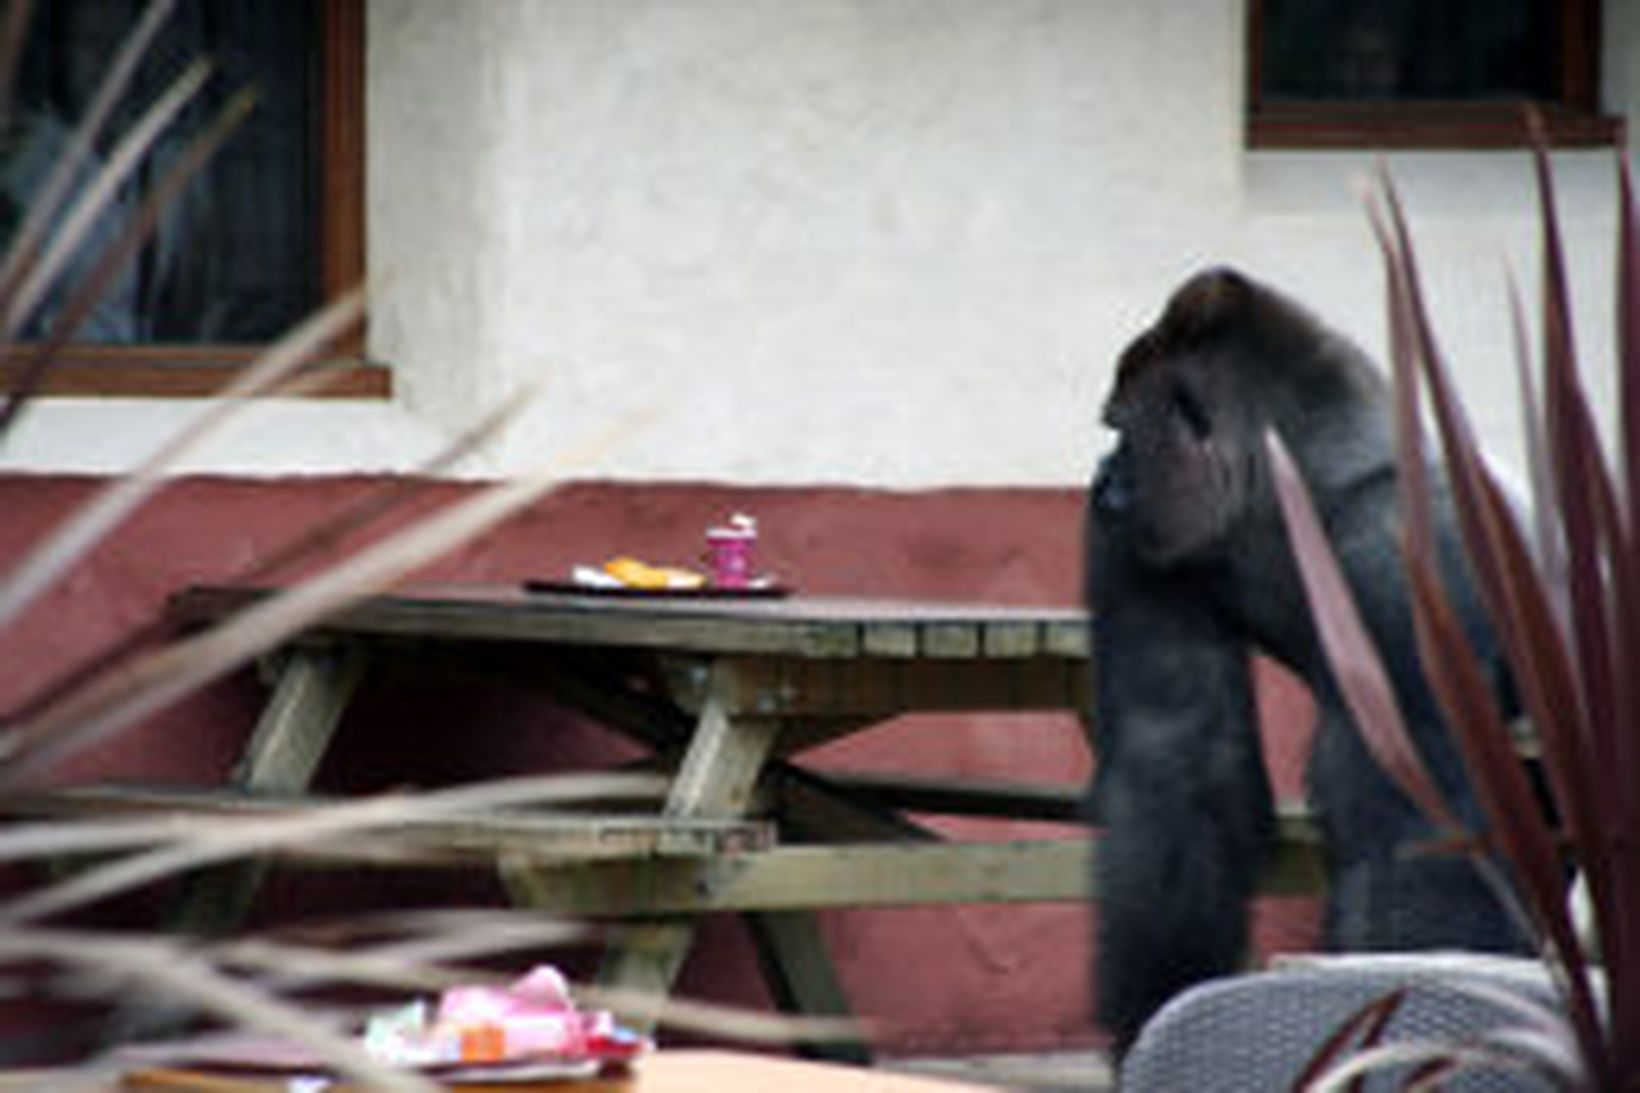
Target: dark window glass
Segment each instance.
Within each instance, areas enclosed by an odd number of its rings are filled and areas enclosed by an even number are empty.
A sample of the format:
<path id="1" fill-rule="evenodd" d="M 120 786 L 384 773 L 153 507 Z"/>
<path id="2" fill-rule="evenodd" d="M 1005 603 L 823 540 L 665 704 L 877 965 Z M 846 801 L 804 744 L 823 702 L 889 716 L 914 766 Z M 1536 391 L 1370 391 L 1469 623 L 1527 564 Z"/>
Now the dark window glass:
<path id="1" fill-rule="evenodd" d="M 213 64 L 211 80 L 152 151 L 77 258 L 83 270 L 135 208 L 138 200 L 232 96 L 249 87 L 256 94 L 256 109 L 166 213 L 156 233 L 76 340 L 106 343 L 234 344 L 270 340 L 310 310 L 320 297 L 320 165 L 315 140 L 320 99 L 320 11 L 306 0 L 180 0 L 95 151 L 105 157 L 132 121 L 193 61 L 203 57 Z M 11 223 L 81 115 L 148 0 L 50 0 L 36 5 L 18 72 L 15 116 L 0 148 L 0 210 Z"/>
<path id="2" fill-rule="evenodd" d="M 1475 101 L 1523 99 L 1553 101 L 1561 97 L 1561 74 L 1557 71 L 1559 19 L 1552 0 L 1263 0 L 1263 29 L 1259 61 L 1260 95 L 1264 101 Z"/>

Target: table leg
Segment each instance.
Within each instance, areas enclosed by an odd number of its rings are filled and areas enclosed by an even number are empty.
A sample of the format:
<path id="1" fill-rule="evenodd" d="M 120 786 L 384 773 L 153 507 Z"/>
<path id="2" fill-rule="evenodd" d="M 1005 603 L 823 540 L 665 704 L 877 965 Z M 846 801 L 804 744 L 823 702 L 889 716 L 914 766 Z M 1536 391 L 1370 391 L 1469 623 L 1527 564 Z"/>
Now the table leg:
<path id="1" fill-rule="evenodd" d="M 280 670 L 272 692 L 233 777 L 236 787 L 255 793 L 296 793 L 307 789 L 362 672 L 362 655 L 352 646 L 292 649 Z M 266 862 L 249 859 L 193 877 L 183 889 L 167 923 L 168 930 L 202 936 L 222 935 L 242 921 L 266 872 Z"/>
<path id="2" fill-rule="evenodd" d="M 233 776 L 240 788 L 266 792 L 298 792 L 308 786 L 334 734 L 335 728 L 362 675 L 363 655 L 355 646 L 296 649 L 289 653 L 255 731 Z"/>
<path id="3" fill-rule="evenodd" d="M 762 974 L 778 1006 L 785 1012 L 802 1015 L 847 1018 L 853 1013 L 821 935 L 818 916 L 812 911 L 747 913 L 743 916 L 755 942 Z M 870 1048 L 861 1040 L 835 1040 L 802 1045 L 800 1051 L 811 1057 L 863 1065 L 871 1063 Z"/>
<path id="4" fill-rule="evenodd" d="M 772 718 L 729 716 L 724 699 L 731 690 L 733 666 L 720 662 L 713 667 L 695 729 L 671 788 L 662 814 L 675 817 L 732 818 L 745 814 L 764 762 L 771 753 L 780 724 Z M 642 1032 L 650 1030 L 687 954 L 697 927 L 689 918 L 669 918 L 635 925 L 607 956 L 599 977 L 600 984 L 640 996 L 648 1004 L 626 1010 L 622 1015 Z"/>
<path id="5" fill-rule="evenodd" d="M 292 650 L 283 664 L 267 704 L 233 777 L 236 786 L 254 792 L 299 792 L 308 786 L 361 674 L 362 654 L 354 648 L 317 647 Z M 247 859 L 184 878 L 162 924 L 165 931 L 203 937 L 220 936 L 234 929 L 245 917 L 267 868 L 264 862 Z M 112 1017 L 107 1037 L 111 1043 L 155 1035 L 176 1027 L 188 1015 L 181 1007 L 126 1007 Z"/>

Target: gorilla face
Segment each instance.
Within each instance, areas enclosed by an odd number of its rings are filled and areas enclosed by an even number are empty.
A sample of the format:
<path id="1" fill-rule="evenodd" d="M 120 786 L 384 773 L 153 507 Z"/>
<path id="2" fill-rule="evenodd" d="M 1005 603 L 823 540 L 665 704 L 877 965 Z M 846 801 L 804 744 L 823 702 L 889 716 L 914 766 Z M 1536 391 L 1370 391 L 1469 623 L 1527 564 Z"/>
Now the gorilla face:
<path id="1" fill-rule="evenodd" d="M 1232 270 L 1221 268 L 1198 273 L 1172 296 L 1158 321 L 1138 336 L 1119 358 L 1116 382 L 1104 408 L 1103 423 L 1119 432 L 1119 445 L 1101 475 L 1095 498 L 1105 519 L 1123 519 L 1132 547 L 1145 563 L 1159 567 L 1210 561 L 1222 555 L 1238 523 L 1275 514 L 1263 453 L 1263 434 L 1272 425 L 1290 442 L 1348 416 L 1347 433 L 1378 435 L 1385 387 L 1375 368 L 1352 346 L 1330 332 L 1298 304 Z M 1337 449 L 1329 458 L 1341 463 L 1348 453 Z"/>
<path id="2" fill-rule="evenodd" d="M 1245 497 L 1249 467 L 1239 454 L 1256 448 L 1236 442 L 1244 427 L 1218 390 L 1227 373 L 1216 347 L 1172 348 L 1153 331 L 1136 342 L 1123 357 L 1120 381 L 1105 407 L 1104 422 L 1119 434 L 1118 446 L 1102 471 L 1095 498 L 1103 516 L 1126 521 L 1137 553 L 1150 565 L 1165 566 L 1208 559 L 1223 542 Z"/>

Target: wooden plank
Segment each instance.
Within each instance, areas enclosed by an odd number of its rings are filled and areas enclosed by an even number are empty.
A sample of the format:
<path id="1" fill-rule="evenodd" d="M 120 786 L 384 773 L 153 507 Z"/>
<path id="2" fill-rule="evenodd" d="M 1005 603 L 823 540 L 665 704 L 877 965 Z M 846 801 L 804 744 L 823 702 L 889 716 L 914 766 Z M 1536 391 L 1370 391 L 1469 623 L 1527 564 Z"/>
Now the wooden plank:
<path id="1" fill-rule="evenodd" d="M 1261 879 L 1260 891 L 1267 895 L 1290 896 L 1312 896 L 1325 891 L 1327 882 L 1319 832 L 1306 806 L 1299 802 L 1280 805 L 1277 812 L 1277 843 L 1276 850 Z"/>
<path id="2" fill-rule="evenodd" d="M 335 732 L 336 725 L 362 674 L 363 654 L 355 647 L 301 646 L 287 653 L 268 701 L 233 776 L 236 783 L 247 790 L 290 791 L 303 789 L 310 781 Z"/>
<path id="3" fill-rule="evenodd" d="M 292 1078 L 288 1072 L 261 1073 L 251 1070 L 142 1065 L 123 1068 L 123 1073 L 109 1077 L 108 1084 L 89 1084 L 83 1071 L 60 1080 L 13 1088 L 33 1091 L 54 1089 L 93 1093 L 290 1093 L 301 1090 L 321 1090 L 325 1093 L 367 1093 L 377 1086 L 337 1080 Z M 464 1080 L 457 1085 L 433 1086 L 472 1093 L 640 1093 L 643 1088 L 711 1089 L 732 1087 L 711 1083 L 740 1081 L 740 1088 L 758 1088 L 747 1083 L 768 1082 L 762 1088 L 775 1088 L 770 1073 L 784 1074 L 775 1068 L 720 1066 L 679 1067 L 687 1075 L 676 1087 L 649 1077 L 663 1067 L 652 1064 L 662 1057 L 645 1058 L 642 1079 L 620 1072 L 594 1076 L 546 1079 L 524 1083 L 509 1079 L 486 1082 Z M 882 1093 L 962 1093 L 969 1088 L 943 1084 L 923 1086 L 909 1085 L 850 1084 L 847 1088 Z M 787 1080 L 778 1087 L 790 1093 L 825 1089 L 826 1093 L 844 1093 L 829 1069 L 817 1076 L 798 1074 L 812 1084 L 797 1085 Z M 706 1082 L 692 1076 L 690 1071 L 706 1071 Z M 789 1065 L 820 1066 L 815 1063 L 801 1064 L 785 1061 Z M 0 1093 L 9 1088 L 0 1083 Z"/>
<path id="4" fill-rule="evenodd" d="M 303 646 L 291 650 L 283 661 L 272 692 L 233 776 L 236 787 L 252 792 L 283 793 L 305 790 L 316 770 L 363 672 L 363 652 L 355 646 Z M 267 861 L 255 859 L 232 863 L 185 878 L 165 918 L 166 930 L 198 936 L 221 936 L 236 928 L 248 912 L 266 872 Z"/>
<path id="5" fill-rule="evenodd" d="M 881 807 L 936 814 L 993 816 L 1051 822 L 1078 822 L 1081 818 L 1080 807 L 1084 791 L 1081 786 L 1032 784 L 999 780 L 934 778 L 903 774 L 828 771 L 825 777 L 842 791 L 856 796 L 860 801 Z"/>
<path id="6" fill-rule="evenodd" d="M 558 644 L 746 654 L 782 654 L 823 657 L 856 655 L 860 643 L 857 625 L 824 621 L 784 621 L 747 617 L 723 617 L 667 611 L 610 610 L 591 605 L 549 607 L 525 602 L 511 604 L 500 610 L 494 605 L 436 601 L 407 601 L 396 603 L 367 602 L 326 622 L 326 628 L 343 633 L 398 634 L 429 636 L 445 640 L 502 640 L 544 642 Z"/>
<path id="7" fill-rule="evenodd" d="M 689 725 L 686 715 L 659 695 L 637 692 L 606 663 L 585 664 L 577 656 L 566 665 L 553 658 L 535 657 L 529 671 L 514 672 L 513 679 L 531 679 L 557 702 L 580 712 L 604 726 L 631 737 L 653 750 L 661 752 L 679 751 L 688 739 Z"/>
<path id="8" fill-rule="evenodd" d="M 1091 655 L 1091 629 L 1085 618 L 1070 620 L 1063 619 L 1044 622 L 1041 643 L 1042 651 L 1046 654 L 1084 661 Z"/>
<path id="9" fill-rule="evenodd" d="M 530 903 L 548 913 L 570 917 L 617 917 L 636 914 L 673 914 L 995 902 L 1073 902 L 1089 899 L 1092 861 L 1097 848 L 1097 834 L 1085 839 L 968 843 L 853 844 L 834 846 L 782 846 L 729 858 L 661 863 L 620 862 L 531 871 L 508 880 L 529 893 Z M 1300 817 L 1284 819 L 1276 856 L 1261 880 L 1260 892 L 1269 895 L 1314 895 L 1324 889 L 1324 872 L 1313 830 Z"/>
<path id="10" fill-rule="evenodd" d="M 448 1088 L 470 1093 L 785 1093 L 977 1093 L 996 1088 L 955 1078 L 848 1066 L 777 1056 L 761 1052 L 667 1046 L 644 1056 L 630 1072 L 616 1072 L 600 1077 L 550 1078 L 522 1083 L 508 1079 L 463 1081 Z M 85 1067 L 71 1073 L 64 1070 L 32 1071 L 17 1084 L 0 1084 L 3 1093 L 39 1093 L 43 1090 L 74 1090 L 78 1093 L 113 1093 L 116 1082 L 121 1093 L 288 1093 L 309 1087 L 282 1073 L 273 1077 L 167 1067 L 133 1067 L 101 1084 L 86 1085 Z M 324 1083 L 324 1093 L 367 1093 L 358 1083 Z M 102 1075 L 93 1073 L 91 1082 L 100 1082 Z"/>
<path id="11" fill-rule="evenodd" d="M 301 865 L 356 865 L 442 867 L 466 864 L 491 864 L 503 854 L 522 864 L 628 857 L 698 856 L 769 847 L 776 840 L 771 822 L 630 814 L 568 813 L 513 810 L 472 817 L 405 821 L 269 849 L 266 856 Z M 274 818 L 320 810 L 335 802 L 318 798 L 245 794 L 221 788 L 189 789 L 114 785 L 75 787 L 16 796 L 6 802 L 7 813 L 35 817 L 142 816 L 150 818 L 174 817 L 180 824 L 195 824 L 211 818 Z"/>
<path id="12" fill-rule="evenodd" d="M 723 697 L 737 686 L 734 666 L 722 661 L 715 664 L 698 724 L 676 776 L 663 812 L 667 817 L 738 817 L 745 812 L 757 787 L 758 777 L 778 735 L 779 723 L 773 719 L 731 716 Z M 617 948 L 608 953 L 599 974 L 599 983 L 656 1000 L 651 1006 L 623 1011 L 624 1018 L 642 1032 L 652 1028 L 658 1016 L 658 1004 L 668 994 L 693 940 L 695 924 L 685 918 L 657 919 L 634 928 Z M 551 886 L 538 884 L 513 885 L 531 903 L 547 896 Z M 504 875 L 537 877 L 548 871 L 533 872 L 509 861 Z"/>
<path id="13" fill-rule="evenodd" d="M 961 621 L 939 621 L 926 623 L 919 629 L 921 634 L 919 651 L 922 656 L 932 658 L 976 658 L 981 650 L 980 627 L 973 622 Z"/>
<path id="14" fill-rule="evenodd" d="M 509 586 L 481 586 L 446 590 L 435 589 L 369 598 L 328 618 L 317 631 L 346 636 L 413 637 L 452 642 L 481 640 L 743 654 L 763 653 L 820 657 L 857 655 L 860 647 L 860 619 L 832 612 L 782 614 L 776 605 L 759 601 L 721 601 L 627 600 L 591 596 L 533 595 Z M 170 613 L 184 623 L 208 622 L 241 610 L 267 594 L 254 588 L 207 586 L 188 589 L 171 600 Z"/>
<path id="15" fill-rule="evenodd" d="M 1087 657 L 1086 612 L 1076 608 L 795 597 L 787 600 L 701 600 L 530 594 L 513 585 L 432 587 L 370 598 L 328 619 L 322 629 L 339 634 L 425 638 L 438 641 L 491 640 L 741 654 L 762 653 L 810 657 L 912 657 L 1032 656 L 1044 653 L 1078 659 Z M 172 615 L 185 622 L 211 621 L 241 609 L 267 593 L 254 588 L 209 586 L 186 590 L 171 601 Z"/>
<path id="16" fill-rule="evenodd" d="M 786 846 L 725 858 L 692 862 L 599 864 L 509 873 L 508 885 L 533 907 L 550 914 L 571 917 L 614 917 L 961 903 L 1075 901 L 1087 899 L 1093 839 L 973 843 L 852 844 L 829 846 Z"/>
<path id="17" fill-rule="evenodd" d="M 1084 663 L 1051 656 L 1041 656 L 1014 661 L 1009 664 L 1012 707 L 1016 709 L 1065 709 L 1084 717 L 1091 709 L 1091 674 Z"/>
<path id="18" fill-rule="evenodd" d="M 853 1013 L 845 991 L 830 958 L 815 913 L 803 911 L 746 914 L 745 919 L 758 954 L 760 968 L 771 995 L 781 1012 L 806 1016 L 849 1018 Z M 798 1044 L 798 1051 L 805 1056 L 867 1066 L 872 1061 L 869 1046 L 862 1040 L 824 1040 Z"/>
<path id="19" fill-rule="evenodd" d="M 970 712 L 1032 710 L 1086 710 L 1088 674 L 1081 663 L 1050 656 L 990 658 L 978 655 L 979 631 L 966 627 L 963 640 L 976 654 L 921 658 L 867 657 L 832 659 L 761 657 L 737 659 L 734 680 L 727 685 L 722 699 L 731 713 L 786 718 L 797 717 L 883 719 L 909 712 Z M 690 693 L 697 689 L 687 679 L 670 681 L 683 706 L 699 700 Z"/>
<path id="20" fill-rule="evenodd" d="M 868 620 L 862 625 L 861 651 L 868 656 L 885 657 L 912 657 L 918 654 L 918 628 L 912 621 L 896 619 L 892 620 Z"/>
<path id="21" fill-rule="evenodd" d="M 1028 657 L 1036 655 L 1040 651 L 1042 629 L 1035 621 L 999 621 L 985 624 L 981 630 L 981 644 L 985 656 L 995 659 Z"/>
<path id="22" fill-rule="evenodd" d="M 774 810 L 779 817 L 782 831 L 806 841 L 839 842 L 898 841 L 910 840 L 931 841 L 939 838 L 932 831 L 905 817 L 897 808 L 885 805 L 825 774 L 788 764 L 773 769 L 773 777 L 767 780 Z"/>
<path id="23" fill-rule="evenodd" d="M 67 346 L 53 362 L 34 394 L 38 396 L 148 398 L 187 398 L 218 397 L 231 382 L 242 377 L 259 350 L 222 347 L 153 346 L 120 345 L 116 346 Z M 311 363 L 310 367 L 322 381 L 304 390 L 302 398 L 388 399 L 393 393 L 393 370 L 383 365 L 339 360 Z M 22 355 L 37 351 L 37 346 L 17 346 L 0 352 L 0 389 L 15 390 L 25 364 Z"/>
<path id="24" fill-rule="evenodd" d="M 300 645 L 290 650 L 281 662 L 273 690 L 232 777 L 239 788 L 253 792 L 295 792 L 306 788 L 319 764 L 363 672 L 364 652 L 356 647 Z M 269 867 L 266 859 L 246 859 L 184 876 L 163 917 L 163 930 L 198 937 L 219 937 L 234 931 L 245 918 Z M 188 1014 L 182 1006 L 169 1005 L 150 1008 L 134 1002 L 111 1015 L 107 1032 L 110 1043 L 153 1036 L 175 1029 Z"/>
<path id="25" fill-rule="evenodd" d="M 1018 692 L 1014 686 L 1018 661 L 995 661 L 987 659 L 973 662 L 952 662 L 948 678 L 943 685 L 947 700 L 957 703 L 963 711 L 1010 711 L 1017 708 Z"/>
<path id="26" fill-rule="evenodd" d="M 482 616 L 528 620 L 525 625 L 544 634 L 557 618 L 583 620 L 588 616 L 617 621 L 634 630 L 669 620 L 694 620 L 720 625 L 802 630 L 815 627 L 840 630 L 874 627 L 949 625 L 978 627 L 1006 623 L 1028 623 L 1069 633 L 1086 629 L 1087 612 L 1076 607 L 801 596 L 784 599 L 747 599 L 539 594 L 504 584 L 414 586 L 399 592 L 371 597 L 339 616 L 339 627 L 388 625 L 409 630 L 419 623 L 436 624 L 421 633 L 435 637 L 444 632 L 435 625 L 447 617 L 471 625 Z M 170 607 L 173 617 L 185 622 L 213 622 L 265 597 L 269 590 L 250 586 L 194 586 L 173 597 Z"/>
<path id="27" fill-rule="evenodd" d="M 886 658 L 825 662 L 823 679 L 814 669 L 805 673 L 802 680 L 804 686 L 788 696 L 788 710 L 795 702 L 829 716 L 886 719 L 904 710 L 902 681 L 907 665 L 920 662 Z"/>
<path id="28" fill-rule="evenodd" d="M 714 667 L 714 678 L 718 681 L 700 716 L 700 720 L 666 802 L 666 816 L 739 816 L 748 804 L 761 768 L 772 750 L 779 723 L 758 717 L 732 716 L 718 694 L 733 687 L 734 667 L 723 662 Z"/>
<path id="29" fill-rule="evenodd" d="M 783 718 L 777 753 L 781 757 L 792 756 L 858 732 L 878 720 L 881 715 L 874 714 L 869 716 L 849 715 L 819 717 L 805 716 Z"/>

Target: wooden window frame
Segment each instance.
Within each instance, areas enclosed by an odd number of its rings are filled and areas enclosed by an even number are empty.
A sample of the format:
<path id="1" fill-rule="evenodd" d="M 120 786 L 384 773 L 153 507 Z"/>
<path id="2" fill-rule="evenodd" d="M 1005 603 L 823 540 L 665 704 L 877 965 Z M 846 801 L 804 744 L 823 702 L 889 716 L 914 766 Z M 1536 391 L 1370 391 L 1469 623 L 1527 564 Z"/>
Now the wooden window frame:
<path id="1" fill-rule="evenodd" d="M 364 0 L 326 0 L 322 5 L 322 119 L 318 142 L 324 165 L 320 190 L 321 287 L 328 299 L 362 282 L 365 269 Z M 127 346 L 73 344 L 58 353 L 38 392 L 42 396 L 191 398 L 214 395 L 261 352 L 261 346 L 156 344 Z M 338 342 L 323 364 L 327 381 L 302 397 L 386 399 L 392 395 L 391 371 L 383 365 L 365 361 L 365 331 L 361 328 Z M 33 354 L 27 345 L 0 350 L 0 386 L 16 378 Z"/>
<path id="2" fill-rule="evenodd" d="M 1392 102 L 1264 101 L 1260 92 L 1264 10 L 1263 0 L 1249 0 L 1247 59 L 1247 144 L 1252 149 L 1359 149 L 1363 148 L 1492 149 L 1528 146 L 1533 141 L 1528 111 L 1535 110 L 1551 147 L 1592 147 L 1617 145 L 1623 137 L 1623 122 L 1600 111 L 1600 0 L 1562 0 L 1560 86 L 1556 101 L 1518 102 L 1409 101 Z"/>

